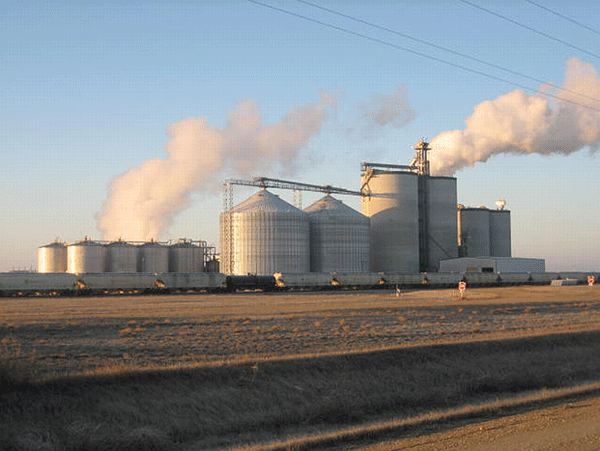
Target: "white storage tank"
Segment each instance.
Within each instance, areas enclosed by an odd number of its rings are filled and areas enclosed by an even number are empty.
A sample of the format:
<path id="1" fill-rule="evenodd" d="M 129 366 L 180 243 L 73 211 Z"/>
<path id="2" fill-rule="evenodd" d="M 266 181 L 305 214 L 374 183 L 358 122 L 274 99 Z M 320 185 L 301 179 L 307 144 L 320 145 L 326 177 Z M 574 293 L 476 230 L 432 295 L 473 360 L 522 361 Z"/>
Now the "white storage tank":
<path id="1" fill-rule="evenodd" d="M 109 243 L 106 247 L 107 251 L 106 258 L 106 271 L 114 273 L 134 273 L 137 271 L 138 251 L 137 247 L 132 244 L 120 240 Z"/>
<path id="2" fill-rule="evenodd" d="M 97 273 L 105 271 L 106 263 L 106 246 L 102 243 L 84 238 L 86 239 L 67 245 L 67 258 L 68 256 L 67 272 L 75 274 L 82 273 Z"/>
<path id="3" fill-rule="evenodd" d="M 204 259 L 206 250 L 206 246 L 202 246 L 190 240 L 180 239 L 178 242 L 169 246 L 169 272 L 187 273 L 204 272 Z"/>
<path id="4" fill-rule="evenodd" d="M 510 210 L 490 210 L 490 256 L 495 257 L 511 257 L 511 225 Z"/>
<path id="5" fill-rule="evenodd" d="M 418 184 L 418 174 L 410 172 L 380 170 L 371 168 L 362 174 L 361 181 L 362 190 L 372 195 L 362 198 L 362 213 L 371 219 L 371 239 L 370 243 L 371 265 L 371 271 L 378 272 L 403 273 L 419 273 Z"/>
<path id="6" fill-rule="evenodd" d="M 310 267 L 309 252 L 309 226 L 307 214 L 264 189 L 257 193 L 235 207 L 229 212 L 222 213 L 220 218 L 221 226 L 221 250 L 222 272 L 229 274 L 240 274 L 272 275 L 277 272 L 287 272 L 302 273 L 309 272 Z"/>
<path id="7" fill-rule="evenodd" d="M 138 271 L 144 273 L 159 273 L 168 272 L 169 268 L 169 249 L 166 245 L 155 242 L 148 242 L 139 246 L 138 251 Z"/>
<path id="8" fill-rule="evenodd" d="M 490 257 L 490 211 L 484 207 L 476 208 L 458 208 L 458 222 L 460 229 L 459 242 L 462 257 Z"/>
<path id="9" fill-rule="evenodd" d="M 458 254 L 456 210 L 457 200 L 457 180 L 453 177 L 425 177 L 426 205 L 427 234 L 425 238 L 427 242 L 426 267 L 425 272 L 437 272 L 439 268 L 439 262 L 446 259 L 457 258 Z"/>
<path id="10" fill-rule="evenodd" d="M 315 272 L 333 272 L 350 273 L 369 272 L 370 268 L 370 223 L 370 219 L 329 195 L 327 195 L 303 210 L 308 214 L 310 229 L 310 271 Z"/>
<path id="11" fill-rule="evenodd" d="M 49 244 L 38 247 L 38 272 L 43 273 L 63 273 L 67 272 L 67 248 L 66 244 L 57 240 Z"/>

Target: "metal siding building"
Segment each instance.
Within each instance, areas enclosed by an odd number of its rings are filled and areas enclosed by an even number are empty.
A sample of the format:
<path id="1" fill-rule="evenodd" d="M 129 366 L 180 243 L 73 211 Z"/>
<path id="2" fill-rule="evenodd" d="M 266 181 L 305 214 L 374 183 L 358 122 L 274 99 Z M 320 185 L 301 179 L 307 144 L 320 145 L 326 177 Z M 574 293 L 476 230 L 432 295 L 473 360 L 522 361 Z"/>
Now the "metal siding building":
<path id="1" fill-rule="evenodd" d="M 480 272 L 515 273 L 545 273 L 545 259 L 496 257 L 478 258 L 466 257 L 462 258 L 444 260 L 440 262 L 440 272 Z"/>
<path id="2" fill-rule="evenodd" d="M 371 238 L 370 242 L 371 270 L 376 272 L 407 273 L 419 273 L 418 175 L 411 172 L 374 170 L 368 175 L 363 174 L 361 181 L 361 187 L 372 196 L 362 197 L 362 213 L 371 218 Z"/>
<path id="3" fill-rule="evenodd" d="M 68 268 L 67 248 L 66 244 L 58 241 L 42 246 L 38 247 L 38 272 L 43 273 L 66 273 Z"/>
<path id="4" fill-rule="evenodd" d="M 423 237 L 427 244 L 426 249 L 425 271 L 436 272 L 439 268 L 439 262 L 444 259 L 457 258 L 458 256 L 456 207 L 457 203 L 457 179 L 452 177 L 425 177 L 424 181 L 426 201 L 427 236 Z"/>
<path id="5" fill-rule="evenodd" d="M 136 246 L 123 241 L 115 241 L 106 246 L 107 251 L 106 256 L 106 272 L 123 273 L 133 273 L 137 271 L 138 249 Z"/>
<path id="6" fill-rule="evenodd" d="M 458 215 L 458 222 L 460 229 L 459 240 L 459 244 L 461 248 L 461 256 L 466 257 L 490 257 L 490 216 L 488 208 L 480 208 L 459 208 L 457 213 Z"/>
<path id="7" fill-rule="evenodd" d="M 490 256 L 495 257 L 511 257 L 511 220 L 510 211 L 506 210 L 490 210 Z"/>
<path id="8" fill-rule="evenodd" d="M 97 273 L 104 272 L 106 268 L 106 246 L 101 243 L 95 241 L 84 239 L 84 240 L 69 244 L 67 248 L 68 264 L 67 272 L 75 274 L 80 273 Z"/>
<path id="9" fill-rule="evenodd" d="M 145 273 L 159 273 L 168 272 L 169 264 L 169 248 L 162 244 L 154 242 L 148 242 L 139 246 L 138 255 L 138 271 Z"/>
<path id="10" fill-rule="evenodd" d="M 308 214 L 310 229 L 310 271 L 315 272 L 343 272 L 356 273 L 369 271 L 370 225 L 370 219 L 329 195 L 325 196 L 304 210 Z"/>

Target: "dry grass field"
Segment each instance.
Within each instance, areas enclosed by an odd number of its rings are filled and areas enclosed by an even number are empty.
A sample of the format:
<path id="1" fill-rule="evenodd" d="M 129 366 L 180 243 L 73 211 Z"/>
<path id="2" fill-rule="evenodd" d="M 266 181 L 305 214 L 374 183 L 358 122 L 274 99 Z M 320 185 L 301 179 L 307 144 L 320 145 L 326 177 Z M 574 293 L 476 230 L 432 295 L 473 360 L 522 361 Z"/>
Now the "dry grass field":
<path id="1" fill-rule="evenodd" d="M 0 410 L 0 448 L 18 450 L 99 449 L 206 449 L 282 440 L 290 436 L 317 435 L 344 427 L 369 424 L 510 396 L 529 390 L 562 388 L 597 379 L 600 361 L 600 287 L 552 287 L 471 288 L 462 300 L 455 290 L 424 290 L 408 292 L 397 298 L 391 291 L 282 293 L 198 294 L 64 298 L 0 298 L 1 387 Z"/>

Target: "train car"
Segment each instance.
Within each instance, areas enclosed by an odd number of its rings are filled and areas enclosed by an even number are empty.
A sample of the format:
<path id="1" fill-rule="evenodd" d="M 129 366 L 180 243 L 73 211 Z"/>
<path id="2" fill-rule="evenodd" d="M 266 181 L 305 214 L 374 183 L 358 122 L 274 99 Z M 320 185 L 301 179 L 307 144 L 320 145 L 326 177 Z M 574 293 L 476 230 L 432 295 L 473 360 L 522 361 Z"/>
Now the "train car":
<path id="1" fill-rule="evenodd" d="M 272 291 L 277 288 L 275 276 L 271 275 L 227 275 L 225 284 L 227 291 L 233 292 L 236 291 Z"/>
<path id="2" fill-rule="evenodd" d="M 68 273 L 48 273 L 20 272 L 11 272 L 7 273 L 0 273 L 0 296 L 29 295 L 41 294 L 64 295 L 72 294 L 75 292 L 76 276 Z"/>
<path id="3" fill-rule="evenodd" d="M 498 273 L 498 277 L 499 281 L 502 285 L 512 285 L 533 284 L 533 279 L 531 273 Z"/>
<path id="4" fill-rule="evenodd" d="M 380 275 L 381 279 L 385 281 L 385 285 L 388 286 L 411 287 L 415 287 L 423 285 L 423 274 L 412 274 L 390 273 L 381 273 Z"/>
<path id="5" fill-rule="evenodd" d="M 458 273 L 427 273 L 423 275 L 423 279 L 422 284 L 428 286 L 439 288 L 450 287 L 456 287 L 461 280 L 461 275 Z"/>
<path id="6" fill-rule="evenodd" d="M 123 293 L 144 293 L 151 292 L 160 288 L 156 275 L 151 273 L 86 273 L 82 274 L 77 274 L 77 288 L 80 294 Z"/>
<path id="7" fill-rule="evenodd" d="M 313 289 L 317 290 L 322 289 L 328 289 L 332 288 L 332 277 L 330 273 L 311 272 L 313 273 L 275 273 L 274 276 L 276 282 L 276 286 L 283 289 Z"/>
<path id="8" fill-rule="evenodd" d="M 369 289 L 385 286 L 385 279 L 378 273 L 331 273 L 331 281 L 332 285 L 342 288 L 361 289 Z"/>
<path id="9" fill-rule="evenodd" d="M 467 282 L 468 285 L 473 286 L 485 287 L 486 286 L 495 286 L 501 284 L 501 279 L 498 273 L 490 272 L 461 272 L 461 281 Z"/>
<path id="10" fill-rule="evenodd" d="M 167 291 L 222 291 L 226 289 L 226 276 L 220 273 L 208 272 L 180 273 L 172 272 L 164 272 L 157 275 L 158 283 Z"/>

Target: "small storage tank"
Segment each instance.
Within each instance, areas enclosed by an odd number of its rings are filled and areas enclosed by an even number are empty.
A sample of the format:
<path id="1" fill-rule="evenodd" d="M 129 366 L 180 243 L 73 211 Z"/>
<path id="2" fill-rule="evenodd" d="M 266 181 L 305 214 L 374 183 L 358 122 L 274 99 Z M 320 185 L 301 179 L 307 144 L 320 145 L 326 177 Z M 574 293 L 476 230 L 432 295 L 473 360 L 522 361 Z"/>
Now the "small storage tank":
<path id="1" fill-rule="evenodd" d="M 38 272 L 43 273 L 63 273 L 67 272 L 67 248 L 66 244 L 57 240 L 46 245 L 38 247 Z"/>
<path id="2" fill-rule="evenodd" d="M 247 275 L 245 274 L 268 275 L 278 272 L 309 272 L 310 267 L 309 250 L 309 227 L 307 214 L 264 189 L 257 193 L 235 207 L 231 211 L 222 213 L 220 218 L 221 226 L 221 251 L 222 272 L 229 274 Z"/>
<path id="3" fill-rule="evenodd" d="M 495 257 L 511 257 L 511 227 L 510 210 L 490 210 L 490 256 Z"/>
<path id="4" fill-rule="evenodd" d="M 76 274 L 79 273 L 99 273 L 105 271 L 107 250 L 105 245 L 96 241 L 86 239 L 67 245 L 67 258 L 68 256 L 67 272 Z"/>
<path id="5" fill-rule="evenodd" d="M 137 272 L 138 255 L 138 251 L 137 247 L 124 241 L 118 241 L 110 242 L 106 247 L 107 251 L 106 260 L 106 271 L 116 273 L 132 273 Z"/>
<path id="6" fill-rule="evenodd" d="M 456 207 L 457 203 L 457 180 L 453 177 L 424 177 L 426 195 L 426 210 L 427 234 L 425 238 L 427 242 L 426 271 L 431 272 L 438 272 L 440 260 L 458 258 Z"/>
<path id="7" fill-rule="evenodd" d="M 138 251 L 138 271 L 145 273 L 159 273 L 168 272 L 169 268 L 169 247 L 165 245 L 155 242 L 148 242 L 139 246 Z"/>
<path id="8" fill-rule="evenodd" d="M 370 248 L 371 271 L 378 272 L 401 273 L 419 273 L 419 249 L 418 174 L 410 172 L 381 170 L 371 168 L 362 174 L 361 181 L 362 190 L 372 195 L 362 198 L 362 213 L 371 219 L 371 235 Z"/>
<path id="9" fill-rule="evenodd" d="M 201 246 L 191 240 L 181 239 L 176 243 L 169 246 L 169 271 L 171 272 L 192 273 L 204 271 L 204 259 L 206 248 L 205 246 Z"/>
<path id="10" fill-rule="evenodd" d="M 484 207 L 476 208 L 458 208 L 458 222 L 460 229 L 459 242 L 462 257 L 490 257 L 490 211 Z"/>
<path id="11" fill-rule="evenodd" d="M 327 195 L 303 210 L 308 214 L 310 229 L 310 271 L 315 272 L 331 272 L 350 273 L 369 272 L 370 268 L 370 223 L 370 219 L 329 195 Z"/>

